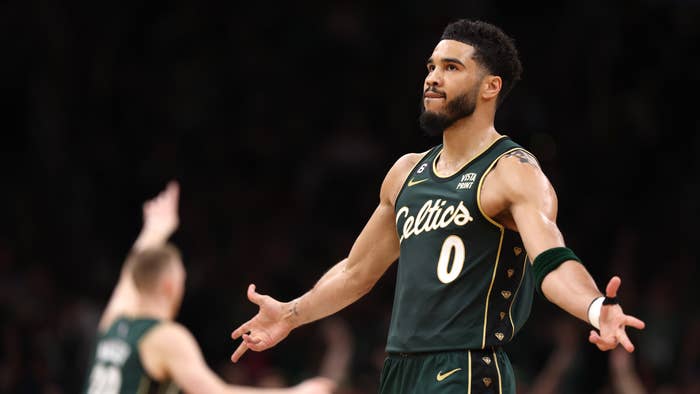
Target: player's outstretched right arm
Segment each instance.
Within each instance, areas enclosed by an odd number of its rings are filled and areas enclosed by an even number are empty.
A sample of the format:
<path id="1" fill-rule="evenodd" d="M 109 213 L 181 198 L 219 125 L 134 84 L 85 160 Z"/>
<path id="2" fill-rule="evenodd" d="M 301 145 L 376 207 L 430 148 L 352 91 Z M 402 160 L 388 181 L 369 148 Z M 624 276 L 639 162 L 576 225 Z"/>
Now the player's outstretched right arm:
<path id="1" fill-rule="evenodd" d="M 295 300 L 285 303 L 280 302 L 271 297 L 257 293 L 253 284 L 248 287 L 248 299 L 260 307 L 258 314 L 232 332 L 232 339 L 242 337 L 243 341 L 232 356 L 232 361 L 236 362 L 248 348 L 259 351 L 272 347 L 286 337 L 292 329 L 335 313 L 357 300 L 369 291 L 388 268 L 399 256 L 399 239 L 396 230 L 394 204 L 405 179 L 422 155 L 418 154 L 408 154 L 399 159 L 389 171 L 382 184 L 379 204 L 355 242 L 347 258 L 338 263 L 325 274 L 321 278 L 311 290 Z"/>
<path id="2" fill-rule="evenodd" d="M 195 394 L 199 393 L 214 394 L 331 394 L 335 388 L 335 383 L 328 379 L 319 377 L 307 380 L 296 386 L 288 388 L 270 389 L 228 385 L 222 380 L 207 366 L 200 349 L 191 333 L 183 326 L 176 323 L 164 323 L 152 330 L 142 341 L 140 347 L 143 362 L 152 376 L 161 379 L 171 378 L 184 392 Z"/>
<path id="3" fill-rule="evenodd" d="M 145 202 L 143 206 L 143 223 L 141 231 L 133 246 L 135 252 L 164 244 L 177 228 L 179 224 L 178 208 L 179 198 L 179 184 L 175 182 L 170 182 L 165 189 L 154 198 Z M 134 308 L 136 300 L 136 290 L 131 277 L 131 271 L 127 259 L 120 273 L 120 277 L 100 320 L 98 330 L 102 332 L 107 330 L 117 316 Z"/>

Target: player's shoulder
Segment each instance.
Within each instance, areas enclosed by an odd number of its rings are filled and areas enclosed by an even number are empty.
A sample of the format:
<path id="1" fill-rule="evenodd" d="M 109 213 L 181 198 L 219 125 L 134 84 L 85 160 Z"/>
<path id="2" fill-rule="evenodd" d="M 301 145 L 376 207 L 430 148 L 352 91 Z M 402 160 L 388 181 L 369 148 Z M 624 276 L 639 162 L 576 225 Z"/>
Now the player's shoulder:
<path id="1" fill-rule="evenodd" d="M 143 338 L 142 342 L 147 343 L 153 348 L 162 349 L 166 349 L 181 344 L 195 341 L 194 337 L 186 327 L 179 323 L 171 321 L 163 321 L 154 326 Z"/>
<path id="2" fill-rule="evenodd" d="M 528 173 L 535 173 L 542 172 L 541 166 L 536 158 L 533 154 L 521 147 L 517 147 L 508 151 L 498 158 L 497 166 L 495 167 L 510 173 L 517 173 L 521 172 Z"/>
<path id="3" fill-rule="evenodd" d="M 430 151 L 430 150 L 424 152 L 418 153 L 407 153 L 403 155 L 397 160 L 389 171 L 387 177 L 391 176 L 400 178 L 401 183 L 403 183 L 408 175 L 411 171 Z"/>
<path id="4" fill-rule="evenodd" d="M 521 147 L 518 147 L 508 151 L 499 158 L 492 172 L 489 176 L 506 190 L 518 195 L 545 192 L 551 188 L 549 181 L 544 173 L 540 164 L 533 154 Z"/>
<path id="5" fill-rule="evenodd" d="M 162 321 L 149 330 L 139 343 L 139 351 L 141 362 L 144 368 L 150 376 L 159 381 L 166 379 L 169 375 L 169 369 L 168 364 L 173 360 L 178 360 L 198 349 L 195 339 L 188 329 L 179 323 L 170 321 Z"/>
<path id="6" fill-rule="evenodd" d="M 431 150 L 419 153 L 407 153 L 398 158 L 388 172 L 382 185 L 382 198 L 385 198 L 393 204 L 408 176 L 415 167 Z"/>
<path id="7" fill-rule="evenodd" d="M 403 155 L 395 162 L 395 166 L 408 167 L 414 167 L 430 150 L 418 153 L 407 153 Z"/>

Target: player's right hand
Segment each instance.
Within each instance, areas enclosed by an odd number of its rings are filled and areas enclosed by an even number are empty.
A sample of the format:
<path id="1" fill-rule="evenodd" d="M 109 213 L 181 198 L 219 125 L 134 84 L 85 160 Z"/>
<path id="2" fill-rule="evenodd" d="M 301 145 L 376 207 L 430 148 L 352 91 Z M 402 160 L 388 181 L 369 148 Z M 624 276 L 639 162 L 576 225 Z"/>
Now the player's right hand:
<path id="1" fill-rule="evenodd" d="M 143 203 L 143 224 L 142 229 L 134 245 L 134 249 L 138 250 L 142 250 L 161 245 L 166 242 L 178 227 L 179 223 L 178 207 L 179 201 L 179 184 L 174 181 L 168 183 L 166 188 L 154 198 Z"/>
<path id="2" fill-rule="evenodd" d="M 330 379 L 321 377 L 317 377 L 304 381 L 291 389 L 291 393 L 296 394 L 328 394 L 334 392 L 336 388 L 336 384 Z"/>
<path id="3" fill-rule="evenodd" d="M 256 351 L 261 351 L 274 346 L 286 337 L 294 327 L 287 318 L 290 315 L 289 304 L 282 303 L 269 296 L 260 294 L 255 291 L 255 285 L 251 284 L 248 288 L 247 295 L 249 300 L 259 306 L 259 311 L 252 319 L 242 325 L 232 332 L 231 336 L 234 340 L 240 337 L 244 340 L 232 355 L 231 360 L 236 363 L 244 353 L 249 349 Z"/>
<path id="4" fill-rule="evenodd" d="M 143 204 L 143 230 L 167 236 L 172 234 L 177 228 L 179 224 L 178 208 L 179 198 L 179 185 L 176 181 L 171 181 L 162 192 L 152 199 L 147 201 Z"/>

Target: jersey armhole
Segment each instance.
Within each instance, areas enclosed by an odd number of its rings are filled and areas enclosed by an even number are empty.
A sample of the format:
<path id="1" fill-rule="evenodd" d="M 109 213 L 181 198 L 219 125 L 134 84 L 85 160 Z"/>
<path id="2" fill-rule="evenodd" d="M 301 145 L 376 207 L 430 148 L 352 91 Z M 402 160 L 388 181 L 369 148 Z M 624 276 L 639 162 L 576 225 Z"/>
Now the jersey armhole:
<path id="1" fill-rule="evenodd" d="M 514 147 L 502 153 L 493 160 L 486 169 L 482 175 L 480 179 L 478 184 L 476 197 L 477 206 L 481 215 L 489 222 L 498 228 L 502 231 L 506 230 L 506 227 L 485 213 L 481 204 L 481 196 L 483 184 L 486 178 L 497 164 L 500 160 L 502 158 L 509 153 L 523 149 L 520 147 Z"/>
<path id="2" fill-rule="evenodd" d="M 152 374 L 147 368 L 142 357 L 143 353 L 140 346 L 143 342 L 148 336 L 153 334 L 155 330 L 163 327 L 164 321 L 159 321 L 154 324 L 146 329 L 141 335 L 141 337 L 137 340 L 135 344 L 138 351 L 138 361 L 143 371 L 143 376 L 153 382 L 157 384 L 163 384 L 171 380 L 169 377 L 165 377 L 162 379 L 156 379 Z"/>
<path id="3" fill-rule="evenodd" d="M 399 191 L 394 202 L 394 210 L 396 210 L 396 205 L 406 187 L 408 182 L 411 175 L 417 167 L 423 163 L 433 152 L 438 146 L 435 146 L 423 153 L 419 160 L 413 165 L 410 171 L 406 174 L 406 178 L 403 180 L 401 189 Z"/>

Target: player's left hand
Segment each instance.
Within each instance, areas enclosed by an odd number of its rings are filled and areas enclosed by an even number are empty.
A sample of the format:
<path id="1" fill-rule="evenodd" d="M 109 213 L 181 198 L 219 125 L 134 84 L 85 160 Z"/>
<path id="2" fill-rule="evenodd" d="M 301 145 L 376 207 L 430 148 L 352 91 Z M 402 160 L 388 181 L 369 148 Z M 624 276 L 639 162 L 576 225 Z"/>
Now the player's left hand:
<path id="1" fill-rule="evenodd" d="M 592 329 L 589 336 L 589 341 L 597 346 L 600 350 L 605 351 L 611 350 L 616 348 L 618 344 L 622 345 L 627 352 L 633 352 L 635 348 L 626 333 L 625 329 L 627 326 L 639 329 L 644 329 L 645 323 L 638 318 L 625 314 L 619 304 L 612 305 L 602 305 L 599 322 L 600 326 L 600 334 Z M 622 280 L 615 275 L 609 282 L 606 288 L 606 297 L 612 298 L 616 296 Z"/>

